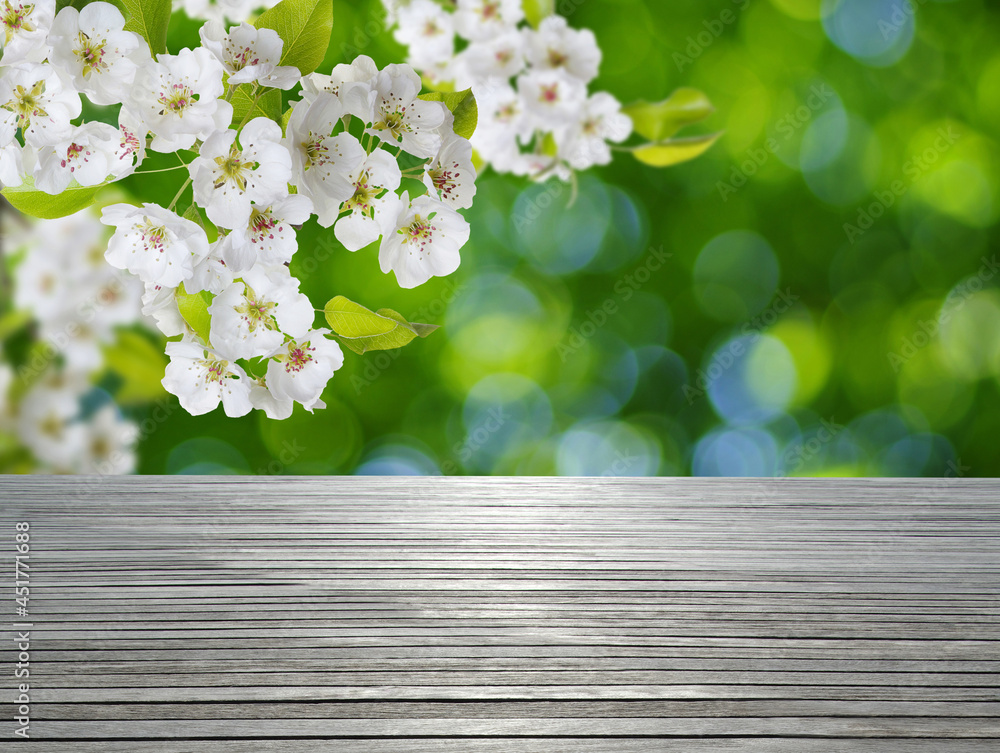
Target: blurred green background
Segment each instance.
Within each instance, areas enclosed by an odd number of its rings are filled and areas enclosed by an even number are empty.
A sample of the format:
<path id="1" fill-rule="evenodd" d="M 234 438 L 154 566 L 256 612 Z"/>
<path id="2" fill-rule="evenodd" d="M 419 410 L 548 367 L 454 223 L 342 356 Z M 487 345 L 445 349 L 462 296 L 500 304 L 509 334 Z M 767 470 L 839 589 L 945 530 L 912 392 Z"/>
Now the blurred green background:
<path id="1" fill-rule="evenodd" d="M 573 26 L 593 29 L 605 57 L 593 90 L 607 90 L 624 102 L 662 99 L 681 85 L 702 89 L 718 108 L 705 127 L 726 134 L 705 157 L 669 170 L 655 170 L 619 153 L 612 165 L 581 175 L 580 196 L 570 208 L 568 187 L 484 173 L 469 218 L 474 230 L 458 273 L 407 292 L 379 272 L 375 247 L 351 255 L 313 222 L 302 231 L 293 270 L 317 307 L 335 294 L 444 327 L 398 352 L 350 355 L 325 394 L 328 409 L 273 423 L 257 413 L 242 419 L 186 416 L 173 402 L 126 408 L 144 426 L 140 473 L 358 473 L 636 475 L 798 475 L 993 476 L 1000 472 L 1000 268 L 996 261 L 1000 199 L 1000 7 L 977 0 L 905 2 L 901 0 L 709 0 L 697 3 L 644 0 L 564 0 L 558 5 Z M 328 65 L 368 54 L 382 67 L 405 54 L 383 27 L 380 2 L 335 2 L 335 28 Z M 173 25 L 170 50 L 193 42 L 194 26 Z M 168 202 L 178 184 L 172 182 L 151 200 Z"/>

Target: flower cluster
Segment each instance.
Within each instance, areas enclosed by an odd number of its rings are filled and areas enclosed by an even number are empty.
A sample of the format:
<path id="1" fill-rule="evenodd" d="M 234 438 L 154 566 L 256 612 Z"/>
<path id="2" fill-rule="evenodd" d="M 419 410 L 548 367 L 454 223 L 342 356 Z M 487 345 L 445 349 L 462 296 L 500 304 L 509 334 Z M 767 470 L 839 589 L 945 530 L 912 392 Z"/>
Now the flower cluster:
<path id="1" fill-rule="evenodd" d="M 125 18 L 112 4 L 98 2 L 53 13 L 54 3 L 19 5 L 3 16 L 7 36 L 0 71 L 0 182 L 12 187 L 34 180 L 34 188 L 49 194 L 110 182 L 136 171 L 149 152 L 177 153 L 190 176 L 169 206 L 120 204 L 105 207 L 101 221 L 116 229 L 104 256 L 113 267 L 131 272 L 143 282 L 142 310 L 169 339 L 164 384 L 194 416 L 222 405 L 228 416 L 242 416 L 255 407 L 273 418 L 286 418 L 297 402 L 309 410 L 324 406 L 319 396 L 344 359 L 329 330 L 314 327 L 317 312 L 288 267 L 297 248 L 296 229 L 314 215 L 351 252 L 380 241 L 379 264 L 383 273 L 393 272 L 402 288 L 411 288 L 456 270 L 470 227 L 457 210 L 470 206 L 476 189 L 471 144 L 455 132 L 455 118 L 445 103 L 420 99 L 421 80 L 409 65 L 391 65 L 381 70 L 368 57 L 303 77 L 297 68 L 282 64 L 284 41 L 275 30 L 242 23 L 228 29 L 213 19 L 200 28 L 201 47 L 153 56 L 144 37 L 125 29 Z M 95 104 L 121 103 L 118 128 L 99 122 L 78 123 L 82 94 Z M 266 94 L 299 91 L 285 115 L 260 116 Z M 191 184 L 194 202 L 183 214 L 174 208 Z M 233 104 L 237 95 L 253 101 L 239 112 Z"/>
<path id="2" fill-rule="evenodd" d="M 591 31 L 572 29 L 561 15 L 547 16 L 534 28 L 526 24 L 521 0 L 458 0 L 438 3 L 433 0 L 383 0 L 397 40 L 408 47 L 408 62 L 437 87 L 459 90 L 471 88 L 479 105 L 479 127 L 471 140 L 478 157 L 499 172 L 510 172 L 541 181 L 553 176 L 566 180 L 576 171 L 611 162 L 610 142 L 622 142 L 630 136 L 633 124 L 611 93 L 588 93 L 588 85 L 597 75 L 602 54 Z"/>
<path id="3" fill-rule="evenodd" d="M 114 342 L 117 328 L 140 322 L 140 282 L 109 267 L 103 259 L 109 233 L 92 211 L 57 220 L 32 223 L 20 229 L 4 225 L 5 246 L 19 252 L 20 261 L 14 269 L 12 302 L 17 311 L 29 317 L 36 344 L 18 371 L 0 363 L 0 440 L 5 436 L 30 453 L 30 470 L 50 472 L 114 475 L 133 472 L 136 463 L 135 448 L 140 428 L 122 417 L 117 407 L 91 385 L 90 375 L 102 371 L 106 363 L 102 348 Z"/>
<path id="4" fill-rule="evenodd" d="M 124 111 L 119 129 L 102 122 L 74 124 L 82 109 L 81 93 L 96 105 L 109 105 L 130 98 L 138 72 L 152 65 L 148 47 L 139 35 L 123 30 L 125 19 L 114 5 L 96 2 L 79 10 L 68 6 L 55 15 L 55 0 L 38 0 L 34 3 L 6 2 L 0 18 L 0 42 L 2 49 L 0 80 L 0 181 L 6 186 L 20 186 L 29 177 L 37 188 L 49 194 L 60 194 L 72 184 L 89 187 L 126 176 L 134 169 L 139 145 L 133 141 L 135 126 Z"/>

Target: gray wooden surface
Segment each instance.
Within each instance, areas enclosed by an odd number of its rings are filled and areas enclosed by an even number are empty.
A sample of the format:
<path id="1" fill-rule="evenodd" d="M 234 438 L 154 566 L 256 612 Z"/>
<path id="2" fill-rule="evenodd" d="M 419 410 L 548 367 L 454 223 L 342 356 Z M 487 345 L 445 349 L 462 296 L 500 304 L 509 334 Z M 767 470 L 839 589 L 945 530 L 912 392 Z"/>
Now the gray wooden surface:
<path id="1" fill-rule="evenodd" d="M 72 753 L 651 753 L 663 751 L 775 753 L 998 753 L 1000 743 L 1000 483 L 982 481 L 784 481 L 481 479 L 0 479 L 0 559 L 9 582 L 1 588 L 0 750 Z M 14 523 L 31 525 L 31 741 L 15 738 Z"/>

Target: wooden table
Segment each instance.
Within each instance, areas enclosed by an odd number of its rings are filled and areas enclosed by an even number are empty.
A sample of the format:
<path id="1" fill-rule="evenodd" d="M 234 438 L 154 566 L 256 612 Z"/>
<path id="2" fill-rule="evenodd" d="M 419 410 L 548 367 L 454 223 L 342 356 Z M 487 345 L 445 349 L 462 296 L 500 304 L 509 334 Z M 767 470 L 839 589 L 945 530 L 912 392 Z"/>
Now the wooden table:
<path id="1" fill-rule="evenodd" d="M 632 753 L 741 751 L 760 753 L 996 753 L 1000 750 L 1000 483 L 989 481 L 786 481 L 482 479 L 231 479 L 0 479 L 0 548 L 8 581 L 2 588 L 2 752 L 69 753 Z M 13 620 L 30 623 L 30 742 L 14 737 L 17 690 L 11 667 L 19 655 Z M 13 563 L 15 523 L 30 523 L 30 602 L 26 617 L 16 616 Z"/>

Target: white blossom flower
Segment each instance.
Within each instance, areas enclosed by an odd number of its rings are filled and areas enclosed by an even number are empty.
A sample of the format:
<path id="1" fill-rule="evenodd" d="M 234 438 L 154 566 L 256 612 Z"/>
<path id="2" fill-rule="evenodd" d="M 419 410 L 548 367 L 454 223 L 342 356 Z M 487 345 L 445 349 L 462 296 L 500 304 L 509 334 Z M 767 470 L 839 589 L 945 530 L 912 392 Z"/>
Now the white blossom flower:
<path id="1" fill-rule="evenodd" d="M 440 152 L 427 168 L 423 180 L 433 194 L 443 202 L 455 209 L 471 207 L 476 193 L 476 171 L 472 161 L 472 145 L 468 140 L 454 134 L 446 138 Z"/>
<path id="2" fill-rule="evenodd" d="M 524 104 L 526 112 L 531 116 L 537 129 L 547 133 L 569 125 L 577 118 L 586 99 L 586 85 L 558 70 L 530 70 L 518 78 L 518 90 Z"/>
<path id="3" fill-rule="evenodd" d="M 411 64 L 421 68 L 451 58 L 454 54 L 454 37 L 455 31 L 453 15 L 431 0 L 414 0 L 399 10 L 398 26 L 393 33 L 395 40 L 409 48 Z"/>
<path id="4" fill-rule="evenodd" d="M 479 123 L 475 132 L 470 140 L 473 147 L 483 159 L 497 166 L 508 167 L 520 152 L 519 141 L 523 143 L 529 142 L 534 131 L 532 119 L 527 116 L 521 96 L 511 87 L 506 85 L 483 91 L 477 87 L 472 88 L 479 107 Z"/>
<path id="5" fill-rule="evenodd" d="M 81 212 L 70 216 L 34 223 L 21 238 L 7 236 L 12 248 L 23 247 L 25 255 L 17 268 L 13 299 L 17 308 L 30 311 L 41 324 L 53 323 L 60 327 L 69 322 L 76 321 L 109 333 L 114 325 L 128 323 L 137 319 L 138 281 L 129 275 L 112 269 L 103 258 L 111 232 L 90 212 Z"/>
<path id="6" fill-rule="evenodd" d="M 147 203 L 140 207 L 124 204 L 117 204 L 104 208 L 101 221 L 117 228 L 109 244 L 105 256 L 111 265 L 119 269 L 127 269 L 145 282 L 167 287 L 175 287 L 193 274 L 194 265 L 210 253 L 206 233 L 199 225 L 155 204 Z"/>
<path id="7" fill-rule="evenodd" d="M 98 371 L 105 361 L 101 346 L 110 345 L 113 341 L 111 337 L 102 336 L 88 325 L 80 323 L 72 319 L 67 319 L 61 322 L 51 322 L 39 326 L 38 335 L 41 340 L 49 343 L 58 354 L 63 368 L 88 374 Z"/>
<path id="8" fill-rule="evenodd" d="M 145 283 L 145 291 L 142 297 L 142 315 L 152 320 L 156 327 L 167 337 L 173 337 L 185 334 L 188 328 L 179 310 L 176 297 L 176 289 L 172 287 L 164 287 L 151 283 Z"/>
<path id="9" fill-rule="evenodd" d="M 224 257 L 228 236 L 220 238 L 210 246 L 209 254 L 194 266 L 194 270 L 191 278 L 185 281 L 185 291 L 190 294 L 205 291 L 215 294 L 221 293 L 234 283 L 235 276 L 234 271 L 227 264 Z"/>
<path id="10" fill-rule="evenodd" d="M 149 50 L 143 39 L 133 32 L 123 30 L 125 19 L 117 7 L 105 2 L 87 4 L 82 10 L 65 6 L 56 16 L 49 38 L 52 49 L 49 62 L 67 73 L 76 88 L 87 95 L 94 104 L 109 105 L 124 101 L 132 88 L 139 65 L 146 65 L 150 60 Z"/>
<path id="11" fill-rule="evenodd" d="M 114 271 L 101 258 L 102 274 L 96 279 L 88 279 L 82 275 L 73 278 L 72 288 L 57 310 L 40 320 L 38 327 L 39 338 L 49 342 L 61 356 L 65 368 L 83 373 L 92 373 L 100 368 L 104 360 L 103 347 L 114 343 L 117 327 L 135 322 L 140 316 L 139 299 L 142 283 L 135 277 Z M 64 269 L 61 273 L 68 276 L 70 270 Z"/>
<path id="12" fill-rule="evenodd" d="M 0 146 L 5 146 L 13 141 L 17 130 L 21 128 L 26 144 L 33 146 L 42 146 L 54 143 L 72 130 L 71 121 L 81 114 L 82 105 L 79 94 L 71 89 L 64 88 L 63 82 L 55 69 L 48 65 L 25 64 L 5 68 L 0 76 Z"/>
<path id="13" fill-rule="evenodd" d="M 572 172 L 565 162 L 556 154 L 530 153 L 521 153 L 507 166 L 512 175 L 527 177 L 536 182 L 543 182 L 553 177 L 566 181 L 570 179 Z"/>
<path id="14" fill-rule="evenodd" d="M 387 211 L 379 255 L 380 267 L 384 274 L 394 270 L 399 285 L 404 288 L 412 288 L 424 283 L 433 276 L 445 276 L 455 271 L 460 263 L 459 249 L 468 241 L 470 234 L 469 224 L 457 211 L 428 196 L 420 196 L 411 203 L 405 191 L 393 211 Z"/>
<path id="15" fill-rule="evenodd" d="M 16 140 L 0 148 L 0 186 L 20 187 L 31 170 L 25 168 L 25 157 L 28 156 L 29 166 L 35 157 L 35 149 L 31 147 L 22 147 Z"/>
<path id="16" fill-rule="evenodd" d="M 235 229 L 225 237 L 222 252 L 222 256 L 230 270 L 238 273 L 250 268 L 257 263 L 268 265 L 283 264 L 289 262 L 297 249 L 296 226 L 305 223 L 312 213 L 312 202 L 307 196 L 297 194 L 288 196 L 270 205 L 254 206 L 247 224 Z"/>
<path id="17" fill-rule="evenodd" d="M 294 406 L 294 400 L 276 397 L 268 387 L 266 380 L 262 378 L 255 381 L 251 388 L 250 399 L 254 409 L 263 410 L 268 418 L 274 420 L 284 420 L 291 416 Z M 321 403 L 319 407 L 326 407 Z"/>
<path id="18" fill-rule="evenodd" d="M 281 345 L 286 335 L 294 337 L 300 336 L 309 330 L 315 318 L 315 312 L 309 298 L 299 292 L 299 283 L 282 264 L 271 267 L 256 267 L 243 274 L 242 278 L 215 297 L 208 309 L 212 317 L 210 340 L 216 351 L 232 359 L 249 358 L 268 355 Z"/>
<path id="19" fill-rule="evenodd" d="M 196 204 L 205 208 L 208 217 L 216 224 L 230 229 L 246 224 L 251 214 L 251 202 L 267 205 L 287 195 L 287 185 L 291 176 L 291 156 L 283 144 L 280 125 L 266 118 L 260 117 L 252 120 L 244 127 L 239 135 L 241 146 L 236 144 L 237 132 L 231 129 L 217 131 L 206 139 L 200 150 L 200 154 L 189 166 Z"/>
<path id="20" fill-rule="evenodd" d="M 436 154 L 441 144 L 441 137 L 437 130 L 444 121 L 447 108 L 443 103 L 426 101 L 417 98 L 421 88 L 421 80 L 411 67 L 406 65 L 390 65 L 380 72 L 376 82 L 376 93 L 374 119 L 372 125 L 366 132 L 388 142 L 401 145 L 403 150 L 417 157 L 428 158 Z"/>
<path id="21" fill-rule="evenodd" d="M 19 404 L 16 421 L 10 414 L 3 368 L 0 368 L 0 431 L 10 432 L 32 453 L 34 469 L 45 472 L 126 473 L 134 461 L 123 434 L 135 425 L 122 421 L 113 406 L 88 410 L 94 380 L 87 375 L 101 373 L 105 364 L 104 347 L 116 340 L 118 327 L 138 321 L 142 283 L 132 275 L 113 269 L 103 258 L 111 230 L 99 223 L 97 210 L 89 209 L 59 219 L 20 223 L 16 229 L 4 228 L 4 244 L 17 249 L 22 259 L 14 269 L 13 299 L 15 308 L 32 313 L 37 343 L 47 346 L 28 363 L 31 369 L 46 371 Z"/>
<path id="22" fill-rule="evenodd" d="M 83 452 L 73 459 L 73 472 L 82 474 L 123 475 L 133 473 L 137 465 L 136 445 L 139 437 L 139 427 L 133 422 L 124 419 L 115 405 L 105 405 L 82 422 L 83 433 Z"/>
<path id="23" fill-rule="evenodd" d="M 401 172 L 395 159 L 384 150 L 375 150 L 350 177 L 354 190 L 353 196 L 345 202 L 343 209 L 350 213 L 340 218 L 334 228 L 335 237 L 350 251 L 356 251 L 376 241 L 382 233 L 382 217 L 391 200 L 396 198 L 393 192 L 400 186 Z"/>
<path id="24" fill-rule="evenodd" d="M 191 147 L 198 139 L 205 140 L 214 132 L 228 128 L 232 120 L 233 109 L 231 104 L 223 100 L 222 63 L 204 47 L 193 50 L 183 48 L 178 55 L 160 54 L 156 61 L 140 68 L 134 87 L 135 110 L 155 136 L 149 147 L 158 152 L 170 152 Z"/>
<path id="25" fill-rule="evenodd" d="M 585 103 L 579 118 L 569 129 L 560 148 L 560 154 L 574 169 L 583 170 L 595 165 L 608 164 L 612 158 L 608 141 L 621 142 L 628 138 L 632 130 L 631 118 L 621 113 L 621 104 L 610 94 L 601 92 L 593 95 Z"/>
<path id="26" fill-rule="evenodd" d="M 593 80 L 597 76 L 601 58 L 601 52 L 593 32 L 588 29 L 577 30 L 570 28 L 565 17 L 558 15 L 551 15 L 543 19 L 537 30 L 531 29 L 525 30 L 526 55 L 532 67 L 539 70 L 562 70 L 572 77 L 585 83 Z"/>
<path id="27" fill-rule="evenodd" d="M 375 86 L 379 71 L 373 60 L 369 57 L 362 55 L 349 64 L 337 64 L 329 75 L 313 73 L 302 79 L 302 97 L 311 104 L 320 93 L 332 94 L 340 99 L 344 109 L 344 114 L 357 117 L 367 124 L 372 122 L 376 95 Z"/>
<path id="28" fill-rule="evenodd" d="M 317 407 L 321 407 L 320 396 L 335 372 L 343 365 L 343 354 L 338 344 L 326 337 L 330 330 L 321 329 L 309 331 L 283 344 L 278 352 L 273 354 L 267 368 L 266 383 L 272 395 L 279 401 L 293 401 L 301 403 L 311 412 Z"/>
<path id="29" fill-rule="evenodd" d="M 80 186 L 95 186 L 105 182 L 115 166 L 115 156 L 119 146 L 119 132 L 113 126 L 99 122 L 88 122 L 75 130 L 70 137 L 53 145 L 41 148 L 38 155 L 38 163 L 34 172 L 35 187 L 49 194 L 61 194 L 74 179 Z"/>
<path id="30" fill-rule="evenodd" d="M 422 80 L 427 82 L 431 89 L 443 91 L 460 91 L 472 87 L 476 80 L 467 69 L 464 54 L 449 58 L 421 68 L 420 73 Z M 412 61 L 408 57 L 407 62 L 412 65 Z"/>
<path id="31" fill-rule="evenodd" d="M 46 40 L 55 15 L 55 0 L 35 0 L 28 2 L 21 0 L 0 0 L 0 47 L 4 53 L 0 59 L 0 65 L 15 65 L 21 63 L 40 63 L 47 57 L 51 48 Z"/>
<path id="32" fill-rule="evenodd" d="M 80 412 L 80 398 L 88 387 L 80 375 L 63 376 L 58 374 L 52 374 L 30 389 L 20 403 L 17 422 L 17 433 L 22 442 L 32 453 L 37 460 L 55 470 L 67 471 L 71 469 L 74 458 L 78 456 L 87 435 L 82 425 L 75 421 Z"/>
<path id="33" fill-rule="evenodd" d="M 14 248 L 22 249 L 23 257 L 16 270 L 13 300 L 16 308 L 31 313 L 36 323 L 38 338 L 48 343 L 50 357 L 59 354 L 64 368 L 89 374 L 103 364 L 102 346 L 113 342 L 118 326 L 134 323 L 139 317 L 139 298 L 142 286 L 137 278 L 110 267 L 103 257 L 111 232 L 98 221 L 95 213 L 85 211 L 69 216 L 32 224 L 22 236 L 7 235 L 4 240 Z"/>
<path id="34" fill-rule="evenodd" d="M 284 42 L 274 29 L 257 29 L 249 23 L 244 22 L 226 32 L 221 23 L 210 21 L 202 26 L 199 33 L 204 47 L 213 53 L 222 64 L 229 77 L 228 81 L 231 86 L 256 82 L 268 87 L 290 89 L 298 82 L 301 73 L 293 66 L 279 66 Z"/>
<path id="35" fill-rule="evenodd" d="M 459 34 L 466 39 L 476 41 L 489 39 L 506 30 L 517 26 L 524 18 L 521 0 L 457 0 L 457 9 L 455 13 L 455 25 Z"/>
<path id="36" fill-rule="evenodd" d="M 340 214 L 342 204 L 353 195 L 354 189 L 349 177 L 365 160 L 366 152 L 357 139 L 347 132 L 331 135 L 344 113 L 344 107 L 336 96 L 323 93 L 316 96 L 315 101 L 300 100 L 294 106 L 286 131 L 285 144 L 292 156 L 292 184 L 296 186 L 299 193 L 311 199 L 320 224 L 324 227 L 330 227 Z"/>
<path id="37" fill-rule="evenodd" d="M 118 146 L 115 155 L 115 163 L 112 169 L 112 173 L 117 180 L 133 173 L 138 166 L 144 161 L 146 154 L 146 138 L 148 130 L 141 120 L 125 107 L 122 107 L 119 113 L 119 123 Z"/>
<path id="38" fill-rule="evenodd" d="M 460 55 L 466 69 L 475 83 L 493 81 L 505 83 L 522 72 L 525 66 L 525 46 L 523 34 L 515 30 L 509 30 L 489 39 L 469 45 Z"/>
<path id="39" fill-rule="evenodd" d="M 191 336 L 181 341 L 166 343 L 166 353 L 171 359 L 166 368 L 162 383 L 165 389 L 179 398 L 181 406 L 192 415 L 202 415 L 215 409 L 221 401 L 226 415 L 230 417 L 239 417 L 248 414 L 252 408 L 249 396 L 252 382 L 240 365 L 230 362 Z"/>
<path id="40" fill-rule="evenodd" d="M 334 66 L 330 74 L 314 72 L 302 78 L 302 89 L 303 95 L 313 98 L 322 93 L 338 96 L 342 85 L 346 83 L 362 83 L 373 87 L 379 71 L 373 60 L 369 56 L 361 55 L 350 63 L 342 63 Z"/>
<path id="41" fill-rule="evenodd" d="M 61 357 L 64 368 L 86 374 L 99 371 L 104 362 L 104 348 L 115 341 L 118 327 L 136 321 L 139 317 L 138 295 L 142 284 L 136 277 L 126 276 L 122 279 L 113 279 L 93 288 L 77 283 L 80 290 L 65 302 L 63 311 L 59 315 L 38 323 L 38 337 L 51 344 Z"/>

